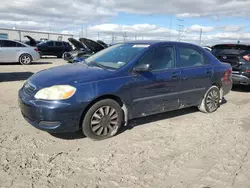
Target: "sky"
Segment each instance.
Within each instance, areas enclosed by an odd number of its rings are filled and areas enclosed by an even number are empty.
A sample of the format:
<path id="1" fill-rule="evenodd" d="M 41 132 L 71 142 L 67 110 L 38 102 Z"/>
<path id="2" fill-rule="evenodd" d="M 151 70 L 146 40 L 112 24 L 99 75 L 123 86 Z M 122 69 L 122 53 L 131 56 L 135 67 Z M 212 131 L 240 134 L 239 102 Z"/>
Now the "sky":
<path id="1" fill-rule="evenodd" d="M 151 39 L 164 40 L 177 40 L 204 45 L 210 45 L 218 43 L 227 43 L 231 42 L 235 43 L 239 40 L 242 43 L 250 43 L 250 28 L 249 21 L 250 13 L 249 9 L 250 5 L 250 0 L 158 0 L 70 0 L 12 0 L 10 4 L 8 0 L 1 0 L 0 7 L 0 27 L 34 30 L 50 31 L 73 34 L 76 38 L 81 37 L 87 37 L 95 40 L 100 39 L 106 42 L 116 41 L 125 40 Z"/>

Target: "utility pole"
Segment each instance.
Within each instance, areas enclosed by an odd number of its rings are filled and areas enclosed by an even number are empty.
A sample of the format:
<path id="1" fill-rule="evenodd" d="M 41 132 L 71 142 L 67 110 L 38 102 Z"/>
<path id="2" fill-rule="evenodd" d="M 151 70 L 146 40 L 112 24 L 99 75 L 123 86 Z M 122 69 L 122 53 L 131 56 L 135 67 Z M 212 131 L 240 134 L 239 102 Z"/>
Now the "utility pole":
<path id="1" fill-rule="evenodd" d="M 127 37 L 126 33 L 125 31 L 123 36 L 124 40 L 125 42 Z"/>
<path id="2" fill-rule="evenodd" d="M 114 32 L 112 32 L 112 44 L 114 43 L 115 35 L 114 37 Z"/>
<path id="3" fill-rule="evenodd" d="M 172 23 L 172 17 L 171 15 L 170 22 L 170 26 L 169 35 L 169 39 L 171 42 L 171 35 Z"/>
<path id="4" fill-rule="evenodd" d="M 200 30 L 200 39 L 199 43 L 201 46 L 202 33 L 202 27 Z"/>
<path id="5" fill-rule="evenodd" d="M 178 24 L 179 30 L 179 35 L 178 39 L 180 42 L 181 38 L 181 28 L 184 26 L 180 24 Z"/>
<path id="6" fill-rule="evenodd" d="M 83 26 L 82 24 L 81 33 L 81 37 L 83 37 Z"/>
<path id="7" fill-rule="evenodd" d="M 87 26 L 85 27 L 86 31 L 86 39 L 87 37 Z"/>
<path id="8" fill-rule="evenodd" d="M 179 22 L 181 22 L 177 25 L 179 28 L 179 42 L 181 39 L 181 28 L 185 26 L 184 25 L 180 23 L 184 21 L 183 19 L 178 18 Z"/>

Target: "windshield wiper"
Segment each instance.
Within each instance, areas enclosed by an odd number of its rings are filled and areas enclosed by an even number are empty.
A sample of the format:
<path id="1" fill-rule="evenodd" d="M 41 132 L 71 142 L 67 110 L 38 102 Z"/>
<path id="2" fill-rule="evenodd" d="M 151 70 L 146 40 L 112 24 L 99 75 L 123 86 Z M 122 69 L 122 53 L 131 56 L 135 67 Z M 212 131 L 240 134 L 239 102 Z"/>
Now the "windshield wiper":
<path id="1" fill-rule="evenodd" d="M 93 61 L 89 64 L 92 64 L 103 69 L 108 70 L 106 69 L 116 70 L 114 68 L 105 66 L 101 64 L 94 61 Z"/>

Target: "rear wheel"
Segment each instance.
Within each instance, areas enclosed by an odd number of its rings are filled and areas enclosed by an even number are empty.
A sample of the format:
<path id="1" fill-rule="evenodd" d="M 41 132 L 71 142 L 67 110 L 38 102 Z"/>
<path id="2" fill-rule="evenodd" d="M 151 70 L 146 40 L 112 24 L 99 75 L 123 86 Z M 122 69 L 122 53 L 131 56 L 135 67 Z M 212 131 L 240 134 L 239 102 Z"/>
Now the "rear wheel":
<path id="1" fill-rule="evenodd" d="M 200 105 L 198 106 L 199 110 L 205 113 L 210 113 L 214 112 L 219 108 L 220 104 L 220 90 L 217 86 L 213 86 L 211 87 L 210 87 L 204 96 Z"/>
<path id="2" fill-rule="evenodd" d="M 58 55 L 57 54 L 57 58 L 62 58 L 63 57 L 65 52 L 62 53 Z"/>
<path id="3" fill-rule="evenodd" d="M 31 64 L 32 60 L 32 57 L 28 54 L 22 54 L 19 58 L 19 63 L 23 65 L 27 65 Z"/>
<path id="4" fill-rule="evenodd" d="M 99 140 L 105 139 L 113 136 L 117 134 L 118 131 L 122 124 L 123 119 L 123 115 L 122 110 L 119 104 L 115 101 L 111 99 L 106 99 L 99 101 L 92 106 L 87 112 L 84 118 L 82 126 L 82 130 L 84 134 L 88 137 L 92 139 Z"/>

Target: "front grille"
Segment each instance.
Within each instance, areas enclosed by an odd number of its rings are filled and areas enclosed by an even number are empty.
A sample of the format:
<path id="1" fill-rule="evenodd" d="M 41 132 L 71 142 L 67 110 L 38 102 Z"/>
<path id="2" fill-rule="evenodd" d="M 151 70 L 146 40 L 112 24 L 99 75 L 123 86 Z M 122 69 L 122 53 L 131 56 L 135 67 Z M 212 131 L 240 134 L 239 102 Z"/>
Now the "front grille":
<path id="1" fill-rule="evenodd" d="M 23 88 L 24 93 L 30 96 L 35 92 L 36 88 L 36 87 L 28 82 L 26 83 L 25 84 Z"/>

